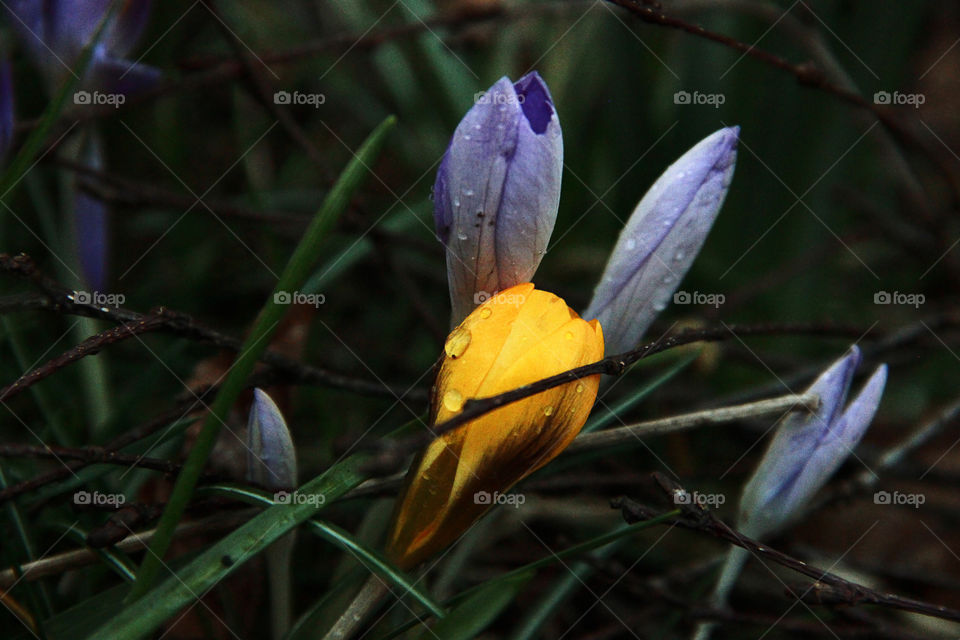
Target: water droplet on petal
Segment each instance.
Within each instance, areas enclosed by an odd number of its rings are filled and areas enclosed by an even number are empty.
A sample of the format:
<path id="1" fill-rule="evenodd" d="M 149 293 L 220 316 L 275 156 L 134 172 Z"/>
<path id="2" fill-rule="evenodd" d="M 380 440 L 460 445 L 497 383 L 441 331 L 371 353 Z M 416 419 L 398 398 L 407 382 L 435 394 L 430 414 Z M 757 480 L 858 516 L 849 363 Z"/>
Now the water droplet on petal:
<path id="1" fill-rule="evenodd" d="M 481 319 L 485 319 L 489 318 L 492 314 L 492 310 L 488 307 L 481 309 L 480 315 Z"/>
<path id="2" fill-rule="evenodd" d="M 482 127 L 480 124 L 476 124 L 475 126 L 474 124 L 474 129 L 478 131 L 479 131 L 483 128 Z"/>
<path id="3" fill-rule="evenodd" d="M 466 135 L 464 135 L 464 140 L 469 141 L 471 140 L 471 136 L 468 134 Z"/>
<path id="4" fill-rule="evenodd" d="M 674 260 L 679 262 L 680 261 L 684 259 L 686 255 L 684 251 L 679 251 L 674 255 Z"/>
<path id="5" fill-rule="evenodd" d="M 667 304 L 663 301 L 656 301 L 653 305 L 653 309 L 658 312 L 662 312 L 666 308 Z"/>
<path id="6" fill-rule="evenodd" d="M 543 410 L 543 412 L 545 416 L 549 416 L 553 414 L 553 407 L 548 405 Z"/>
<path id="7" fill-rule="evenodd" d="M 575 388 L 576 393 L 582 393 L 584 390 L 584 386 L 583 384 L 578 382 Z"/>
<path id="8" fill-rule="evenodd" d="M 663 277 L 662 281 L 664 284 L 668 284 L 674 281 L 674 277 L 672 275 L 668 274 Z"/>
<path id="9" fill-rule="evenodd" d="M 687 173 L 680 171 L 677 175 L 677 179 L 681 179 L 685 178 L 686 174 Z"/>
<path id="10" fill-rule="evenodd" d="M 565 335 L 565 339 L 568 340 L 572 340 L 574 339 L 574 335 L 572 332 L 568 331 L 567 331 Z"/>
<path id="11" fill-rule="evenodd" d="M 452 412 L 459 412 L 463 406 L 464 402 L 464 398 L 460 392 L 454 389 L 447 390 L 443 397 L 443 406 L 448 410 Z"/>
<path id="12" fill-rule="evenodd" d="M 469 189 L 464 191 L 464 195 L 468 197 L 473 196 L 475 192 L 472 190 Z"/>
<path id="13" fill-rule="evenodd" d="M 447 356 L 454 359 L 462 356 L 470 344 L 472 337 L 471 331 L 461 326 L 451 333 L 445 343 L 444 349 Z"/>
<path id="14" fill-rule="evenodd" d="M 462 241 L 467 239 L 468 238 L 467 234 L 463 233 L 462 231 L 458 231 L 457 236 L 458 239 Z"/>
<path id="15" fill-rule="evenodd" d="M 636 247 L 636 243 L 635 239 L 631 238 L 629 238 L 626 243 L 626 249 L 631 251 L 635 249 Z"/>

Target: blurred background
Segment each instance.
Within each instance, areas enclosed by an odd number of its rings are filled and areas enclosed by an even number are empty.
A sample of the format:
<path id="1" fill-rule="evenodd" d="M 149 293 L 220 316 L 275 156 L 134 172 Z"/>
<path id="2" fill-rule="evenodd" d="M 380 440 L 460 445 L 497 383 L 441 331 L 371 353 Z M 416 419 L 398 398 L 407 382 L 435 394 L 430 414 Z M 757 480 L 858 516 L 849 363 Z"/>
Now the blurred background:
<path id="1" fill-rule="evenodd" d="M 662 14 L 727 39 L 640 20 L 638 12 L 659 10 L 637 1 L 633 11 L 606 1 L 390 0 L 243 2 L 152 3 L 122 56 L 147 78 L 116 104 L 54 103 L 66 75 L 52 72 L 10 7 L 2 10 L 2 48 L 10 64 L 14 126 L 6 140 L 6 167 L 15 167 L 27 141 L 40 143 L 27 165 L 3 176 L 0 252 L 29 255 L 47 278 L 143 313 L 162 305 L 226 336 L 243 337 L 329 188 L 367 134 L 390 113 L 399 119 L 370 175 L 320 249 L 306 291 L 323 304 L 297 306 L 288 316 L 272 348 L 346 381 L 266 379 L 281 404 L 296 443 L 301 483 L 317 475 L 360 441 L 370 442 L 424 412 L 434 364 L 450 324 L 443 251 L 433 232 L 431 189 L 438 163 L 460 118 L 495 80 L 538 70 L 550 87 L 563 130 L 565 167 L 558 222 L 535 283 L 583 310 L 626 218 L 658 175 L 694 143 L 723 126 L 742 127 L 737 167 L 726 204 L 681 291 L 723 295 L 723 305 L 670 305 L 647 335 L 651 341 L 680 326 L 809 325 L 812 330 L 706 344 L 695 359 L 677 349 L 649 359 L 602 389 L 595 416 L 646 389 L 650 393 L 613 421 L 623 424 L 795 391 L 856 341 L 866 352 L 861 375 L 885 361 L 892 368 L 881 410 L 858 451 L 827 490 L 835 492 L 905 437 L 946 415 L 932 437 L 886 470 L 874 488 L 925 495 L 922 507 L 876 505 L 872 489 L 830 501 L 771 545 L 879 590 L 960 608 L 959 451 L 956 420 L 960 275 L 960 109 L 960 6 L 934 2 L 662 0 Z M 611 497 L 646 495 L 652 470 L 671 474 L 688 488 L 729 496 L 716 514 L 733 520 L 738 492 L 765 448 L 757 441 L 773 420 L 750 420 L 551 464 L 519 487 L 529 499 L 522 509 L 498 509 L 424 580 L 438 600 L 619 525 Z M 553 564 L 534 575 L 485 629 L 486 637 L 598 638 L 688 637 L 698 602 L 708 594 L 724 544 L 693 533 L 653 528 L 583 565 Z M 125 341 L 68 365 L 4 403 L 1 440 L 9 445 L 100 446 L 167 415 L 226 372 L 233 354 L 205 340 L 160 331 Z M 83 478 L 63 479 L 6 496 L 0 524 L 5 568 L 74 549 L 107 524 L 113 509 L 81 508 L 70 498 L 79 486 L 121 492 L 135 509 L 131 530 L 150 529 L 172 480 L 164 473 L 94 464 Z M 882 608 L 801 605 L 783 590 L 799 576 L 749 565 L 731 603 L 736 613 L 714 637 L 956 637 L 956 625 Z M 0 302 L 0 383 L 8 384 L 116 323 L 64 313 L 37 301 L 38 284 L 4 269 Z M 205 597 L 165 637 L 261 637 L 270 626 L 263 567 L 254 561 Z M 54 620 L 72 607 L 111 589 L 123 581 L 106 561 L 16 584 L 2 626 L 24 629 L 15 619 Z M 323 617 L 337 579 L 357 580 L 357 563 L 315 536 L 300 534 L 293 567 L 293 615 Z M 327 519 L 375 545 L 391 507 L 390 492 L 328 507 Z M 0 463 L 5 488 L 43 476 L 61 463 L 7 447 Z M 242 480 L 245 461 L 237 438 L 223 437 L 210 464 L 218 478 Z M 197 425 L 184 424 L 149 450 L 152 458 L 181 461 Z M 531 612 L 574 567 L 582 576 L 554 601 L 531 632 L 522 629 Z M 395 607 L 370 637 L 382 637 L 410 617 L 407 608 Z M 191 553 L 206 544 L 204 537 L 183 543 L 178 553 Z M 238 406 L 232 424 L 242 431 L 246 406 Z"/>

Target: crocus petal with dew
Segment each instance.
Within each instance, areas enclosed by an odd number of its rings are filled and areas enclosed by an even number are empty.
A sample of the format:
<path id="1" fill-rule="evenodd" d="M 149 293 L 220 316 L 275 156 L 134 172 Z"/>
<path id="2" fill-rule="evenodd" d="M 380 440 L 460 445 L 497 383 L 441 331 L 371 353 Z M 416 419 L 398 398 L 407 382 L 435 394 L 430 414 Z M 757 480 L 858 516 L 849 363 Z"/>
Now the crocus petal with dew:
<path id="1" fill-rule="evenodd" d="M 730 127 L 718 131 L 698 143 L 665 171 L 642 198 L 621 233 L 584 317 L 599 319 L 604 328 L 608 353 L 620 353 L 634 348 L 657 315 L 665 308 L 702 246 L 724 201 L 734 171 L 739 127 Z"/>
<path id="2" fill-rule="evenodd" d="M 595 401 L 600 376 L 593 376 L 553 388 L 495 410 L 435 439 L 408 472 L 405 488 L 398 500 L 386 555 L 401 568 L 411 568 L 450 544 L 490 508 L 494 492 L 502 493 L 559 454 L 578 435 Z M 430 422 L 443 423 L 460 412 L 467 399 L 495 395 L 603 358 L 603 334 L 598 321 L 585 322 L 558 297 L 526 283 L 504 290 L 473 311 L 447 338 L 445 356 L 435 387 Z"/>
<path id="3" fill-rule="evenodd" d="M 249 415 L 247 437 L 248 480 L 270 489 L 288 489 L 297 485 L 297 471 L 295 451 L 291 435 L 284 419 L 277 406 L 267 393 L 257 388 L 254 392 L 254 400 Z"/>
<path id="4" fill-rule="evenodd" d="M 554 227 L 559 201 L 563 154 L 560 124 L 547 86 L 535 71 L 513 83 L 505 76 L 481 95 L 457 127 L 439 168 L 434 189 L 434 212 L 437 236 L 445 244 L 448 277 L 452 307 L 452 325 L 459 324 L 475 306 L 494 293 L 530 280 L 539 265 Z"/>
<path id="5" fill-rule="evenodd" d="M 781 424 L 759 466 L 745 487 L 740 506 L 740 530 L 752 537 L 761 537 L 777 530 L 799 511 L 827 481 L 852 451 L 870 424 L 879 405 L 886 379 L 886 365 L 878 367 L 859 394 L 844 412 L 843 406 L 855 371 L 860 361 L 860 350 L 853 346 L 848 353 L 825 372 L 807 389 L 807 393 L 816 393 L 820 398 L 820 407 L 812 414 L 792 413 Z"/>

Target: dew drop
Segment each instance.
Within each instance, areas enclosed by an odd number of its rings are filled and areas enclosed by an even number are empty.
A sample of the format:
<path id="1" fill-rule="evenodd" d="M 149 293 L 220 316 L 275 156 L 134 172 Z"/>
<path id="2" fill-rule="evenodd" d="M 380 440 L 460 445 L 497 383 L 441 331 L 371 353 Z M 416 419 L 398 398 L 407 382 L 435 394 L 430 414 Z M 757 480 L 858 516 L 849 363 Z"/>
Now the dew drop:
<path id="1" fill-rule="evenodd" d="M 473 196 L 475 192 L 472 190 L 469 189 L 464 191 L 464 195 L 468 197 Z"/>
<path id="2" fill-rule="evenodd" d="M 576 393 L 583 393 L 584 389 L 584 385 L 583 384 L 578 382 L 575 388 Z"/>
<path id="3" fill-rule="evenodd" d="M 472 139 L 471 135 L 467 134 L 468 135 L 464 135 L 464 140 L 469 141 Z"/>
<path id="4" fill-rule="evenodd" d="M 445 343 L 444 349 L 447 356 L 454 359 L 462 356 L 470 344 L 472 337 L 472 333 L 461 325 L 451 333 Z"/>
<path id="5" fill-rule="evenodd" d="M 443 397 L 443 406 L 448 410 L 452 412 L 459 412 L 463 406 L 464 402 L 464 398 L 460 392 L 454 389 L 447 390 Z"/>
<path id="6" fill-rule="evenodd" d="M 568 331 L 565 334 L 565 339 L 569 341 L 574 339 L 574 335 L 572 332 Z"/>
<path id="7" fill-rule="evenodd" d="M 626 249 L 631 251 L 635 249 L 636 247 L 636 243 L 635 239 L 631 238 L 629 238 L 626 243 Z"/>
<path id="8" fill-rule="evenodd" d="M 680 261 L 684 259 L 686 255 L 684 251 L 679 251 L 674 255 L 674 260 L 679 262 Z"/>
<path id="9" fill-rule="evenodd" d="M 667 305 L 664 301 L 658 301 L 653 304 L 653 309 L 658 312 L 665 310 Z"/>
<path id="10" fill-rule="evenodd" d="M 483 128 L 482 127 L 480 124 L 476 124 L 475 126 L 474 124 L 474 129 L 478 131 L 479 131 Z"/>
<path id="11" fill-rule="evenodd" d="M 677 179 L 681 179 L 685 178 L 686 174 L 687 173 L 680 171 L 677 175 Z"/>
<path id="12" fill-rule="evenodd" d="M 462 241 L 467 239 L 468 238 L 467 234 L 463 233 L 462 231 L 458 231 L 457 236 L 458 239 Z"/>
<path id="13" fill-rule="evenodd" d="M 554 410 L 553 407 L 548 405 L 549 406 L 544 407 L 543 412 L 545 416 L 550 416 L 552 415 Z"/>
<path id="14" fill-rule="evenodd" d="M 483 308 L 480 313 L 480 315 L 481 319 L 485 319 L 489 318 L 492 314 L 492 310 L 491 309 L 487 307 L 488 308 Z"/>
<path id="15" fill-rule="evenodd" d="M 668 284 L 673 282 L 674 281 L 674 277 L 672 275 L 668 274 L 663 277 L 662 281 L 664 284 Z"/>

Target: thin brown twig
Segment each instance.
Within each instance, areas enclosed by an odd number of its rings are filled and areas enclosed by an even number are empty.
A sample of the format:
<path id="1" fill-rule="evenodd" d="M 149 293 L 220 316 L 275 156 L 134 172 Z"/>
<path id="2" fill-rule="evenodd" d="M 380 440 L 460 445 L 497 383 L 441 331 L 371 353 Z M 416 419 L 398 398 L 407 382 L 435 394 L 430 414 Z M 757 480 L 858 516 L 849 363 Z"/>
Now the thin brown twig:
<path id="1" fill-rule="evenodd" d="M 745 549 L 758 558 L 776 563 L 813 579 L 813 583 L 795 595 L 805 602 L 830 606 L 842 605 L 851 606 L 870 604 L 892 608 L 947 620 L 960 621 L 960 610 L 889 593 L 883 593 L 846 579 L 802 561 L 742 534 L 717 518 L 708 510 L 696 504 L 673 504 L 673 508 L 680 507 L 681 515 L 664 523 L 678 526 L 716 538 Z M 612 501 L 611 506 L 622 511 L 625 522 L 632 523 L 642 521 L 660 515 L 659 511 L 624 496 Z M 678 502 L 675 498 L 684 488 L 657 472 L 653 476 L 657 486 L 672 503 Z"/>
<path id="2" fill-rule="evenodd" d="M 460 412 L 453 417 L 433 427 L 429 431 L 392 442 L 374 444 L 383 450 L 371 460 L 367 470 L 372 472 L 387 473 L 394 471 L 408 455 L 425 446 L 434 439 L 483 415 L 506 405 L 558 386 L 596 375 L 620 376 L 633 364 L 642 359 L 669 349 L 701 341 L 723 341 L 742 337 L 796 335 L 861 338 L 864 332 L 862 328 L 807 324 L 762 324 L 758 325 L 725 325 L 721 327 L 697 330 L 688 329 L 641 346 L 629 352 L 606 357 L 598 361 L 563 372 L 494 396 L 468 399 Z"/>

